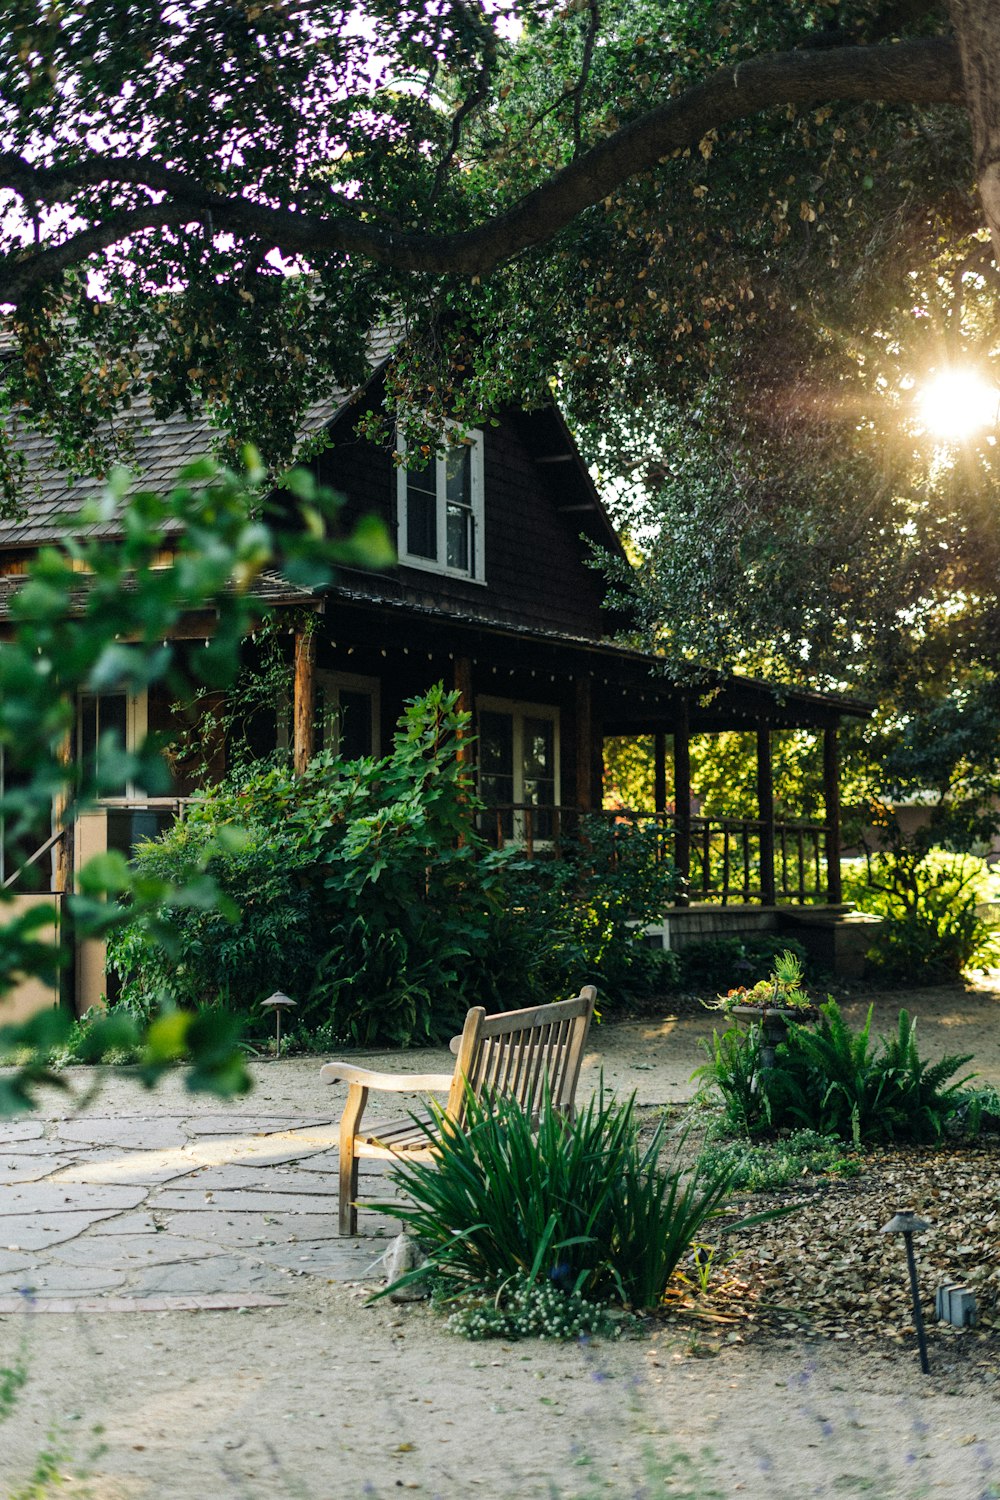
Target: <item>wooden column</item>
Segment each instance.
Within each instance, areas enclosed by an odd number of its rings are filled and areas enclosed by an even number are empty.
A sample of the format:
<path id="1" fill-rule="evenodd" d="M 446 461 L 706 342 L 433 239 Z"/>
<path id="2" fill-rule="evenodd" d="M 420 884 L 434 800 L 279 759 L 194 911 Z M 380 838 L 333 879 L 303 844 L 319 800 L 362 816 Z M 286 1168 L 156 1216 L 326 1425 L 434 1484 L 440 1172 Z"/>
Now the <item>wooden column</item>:
<path id="1" fill-rule="evenodd" d="M 827 900 L 830 905 L 840 904 L 842 900 L 841 866 L 840 862 L 841 824 L 839 785 L 839 759 L 837 727 L 831 727 L 824 730 L 823 739 L 823 778 L 826 826 Z"/>
<path id="2" fill-rule="evenodd" d="M 666 812 L 666 737 L 663 731 L 657 731 L 654 737 L 654 810 L 659 816 Z"/>
<path id="3" fill-rule="evenodd" d="M 313 754 L 314 745 L 315 697 L 315 641 L 314 632 L 308 625 L 295 632 L 293 704 L 293 769 L 295 775 L 301 776 Z"/>
<path id="4" fill-rule="evenodd" d="M 66 779 L 60 786 L 53 800 L 53 815 L 54 831 L 61 831 L 62 835 L 54 851 L 52 888 L 55 893 L 65 895 L 73 892 L 74 884 L 74 862 L 73 837 L 74 817 L 70 783 L 73 739 L 72 731 L 68 731 L 61 742 L 58 752 L 58 761 L 64 772 Z"/>
<path id="5" fill-rule="evenodd" d="M 60 974 L 58 985 L 59 1006 L 77 1015 L 76 992 L 77 950 L 70 907 L 65 897 L 73 893 L 75 884 L 75 806 L 69 778 L 73 751 L 73 733 L 71 729 L 65 736 L 58 753 L 60 763 L 65 769 L 67 780 L 61 784 L 53 802 L 53 820 L 56 830 L 61 830 L 62 836 L 55 848 L 51 884 L 58 914 L 57 927 L 58 940 L 66 958 L 66 963 Z"/>
<path id="6" fill-rule="evenodd" d="M 471 716 L 473 711 L 472 659 L 466 656 L 456 656 L 454 663 L 453 687 L 459 694 L 457 708 Z M 459 764 L 468 765 L 473 759 L 472 746 L 466 742 L 468 736 L 472 734 L 472 720 L 470 716 L 469 730 L 461 738 L 458 751 Z"/>
<path id="7" fill-rule="evenodd" d="M 673 752 L 675 823 L 674 860 L 678 878 L 678 886 L 674 904 L 686 907 L 690 902 L 691 804 L 690 737 L 688 707 L 686 701 L 678 706 L 673 738 Z"/>
<path id="8" fill-rule="evenodd" d="M 761 823 L 760 838 L 761 900 L 764 905 L 775 905 L 776 896 L 774 863 L 775 847 L 773 772 L 771 749 L 770 730 L 766 725 L 757 728 L 757 780 L 758 814 Z"/>
<path id="9" fill-rule="evenodd" d="M 581 676 L 575 680 L 576 799 L 576 804 L 581 812 L 594 811 L 594 777 L 595 753 L 592 710 L 592 684 L 589 676 Z"/>

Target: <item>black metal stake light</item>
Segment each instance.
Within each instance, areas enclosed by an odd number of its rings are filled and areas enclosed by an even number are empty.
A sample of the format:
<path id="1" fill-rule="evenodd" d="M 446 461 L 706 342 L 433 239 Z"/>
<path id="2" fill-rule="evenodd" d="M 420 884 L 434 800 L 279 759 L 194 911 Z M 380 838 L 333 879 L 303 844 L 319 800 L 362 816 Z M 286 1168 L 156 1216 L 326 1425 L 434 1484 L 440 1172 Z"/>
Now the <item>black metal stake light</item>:
<path id="1" fill-rule="evenodd" d="M 261 1003 L 261 1008 L 267 1010 L 273 1010 L 276 1024 L 276 1058 L 280 1057 L 281 1045 L 281 1019 L 282 1011 L 296 1008 L 296 1002 L 282 992 L 276 992 L 267 999 Z"/>
<path id="2" fill-rule="evenodd" d="M 930 1373 L 926 1344 L 925 1332 L 920 1301 L 913 1244 L 913 1234 L 925 1231 L 932 1226 L 921 1219 L 911 1210 L 898 1211 L 894 1216 L 882 1229 L 881 1233 L 902 1233 L 905 1242 L 916 1332 L 917 1336 L 922 1373 L 926 1374 Z"/>

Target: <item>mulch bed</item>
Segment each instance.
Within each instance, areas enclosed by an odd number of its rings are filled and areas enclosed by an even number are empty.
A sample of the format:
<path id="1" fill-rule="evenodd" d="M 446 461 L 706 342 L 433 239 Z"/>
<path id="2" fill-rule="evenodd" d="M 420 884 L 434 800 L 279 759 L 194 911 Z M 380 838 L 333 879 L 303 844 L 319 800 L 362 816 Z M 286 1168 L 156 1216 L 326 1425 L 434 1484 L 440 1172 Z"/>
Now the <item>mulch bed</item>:
<path id="1" fill-rule="evenodd" d="M 916 1345 L 903 1237 L 879 1232 L 898 1209 L 912 1209 L 932 1227 L 914 1238 L 923 1313 L 932 1357 L 976 1366 L 990 1380 L 1000 1378 L 1000 1139 L 990 1135 L 973 1144 L 871 1150 L 863 1156 L 861 1175 L 849 1179 L 805 1180 L 795 1188 L 746 1195 L 737 1207 L 746 1216 L 791 1203 L 803 1204 L 797 1213 L 724 1237 L 715 1256 L 708 1290 L 702 1291 L 693 1268 L 675 1285 L 670 1311 L 718 1339 L 745 1341 L 751 1337 L 815 1337 L 857 1342 L 897 1354 L 901 1345 Z M 935 1320 L 936 1288 L 951 1281 L 973 1290 L 979 1307 L 977 1327 L 961 1330 Z"/>

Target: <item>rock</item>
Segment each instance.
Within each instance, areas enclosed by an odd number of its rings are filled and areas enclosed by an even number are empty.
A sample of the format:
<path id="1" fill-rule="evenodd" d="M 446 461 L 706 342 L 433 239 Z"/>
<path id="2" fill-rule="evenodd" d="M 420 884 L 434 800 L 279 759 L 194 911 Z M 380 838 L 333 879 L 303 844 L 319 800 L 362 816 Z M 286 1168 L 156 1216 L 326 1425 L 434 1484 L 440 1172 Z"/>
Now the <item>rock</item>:
<path id="1" fill-rule="evenodd" d="M 415 1239 L 402 1232 L 388 1247 L 381 1260 L 385 1270 L 386 1281 L 390 1284 L 427 1262 Z M 389 1293 L 389 1300 L 394 1303 L 424 1300 L 429 1297 L 429 1288 L 418 1280 Z"/>

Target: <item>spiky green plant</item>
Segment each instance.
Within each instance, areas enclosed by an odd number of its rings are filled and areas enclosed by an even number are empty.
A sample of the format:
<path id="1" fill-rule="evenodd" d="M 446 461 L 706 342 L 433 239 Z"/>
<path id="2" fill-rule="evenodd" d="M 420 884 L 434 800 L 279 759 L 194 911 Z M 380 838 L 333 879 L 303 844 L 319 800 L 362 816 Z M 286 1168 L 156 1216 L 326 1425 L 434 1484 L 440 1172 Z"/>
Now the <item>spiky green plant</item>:
<path id="1" fill-rule="evenodd" d="M 721 1211 L 730 1186 L 729 1169 L 685 1175 L 679 1167 L 666 1170 L 657 1165 L 663 1138 L 663 1121 L 644 1150 L 640 1147 L 633 1098 L 622 1104 L 610 1101 L 602 1089 L 572 1121 L 545 1104 L 536 1128 L 516 1103 L 500 1098 L 480 1103 L 469 1097 L 465 1126 L 459 1130 L 441 1114 L 428 1135 L 442 1134 L 437 1165 L 400 1164 L 389 1174 L 412 1201 L 395 1210 L 430 1258 L 425 1273 L 458 1294 L 481 1288 L 502 1297 L 507 1282 L 544 1280 L 594 1301 L 614 1301 L 640 1310 L 656 1307 L 674 1270 L 708 1218 Z"/>

